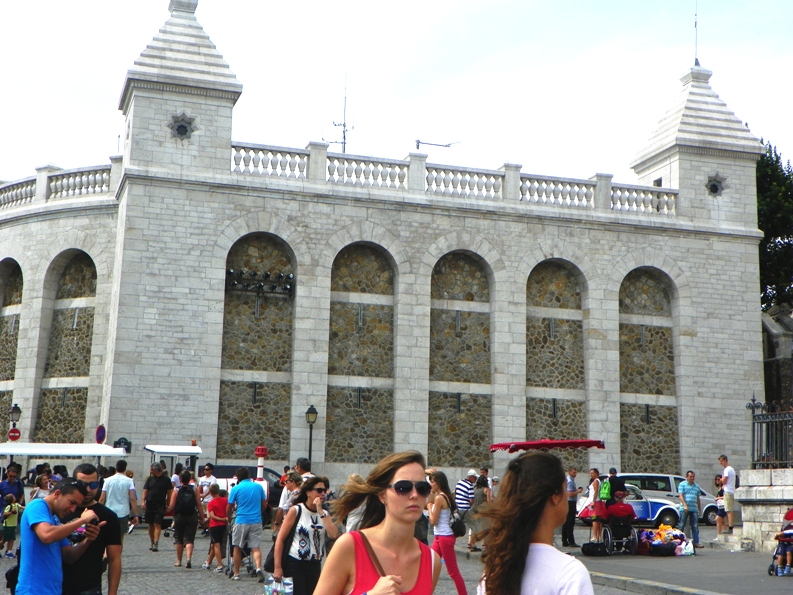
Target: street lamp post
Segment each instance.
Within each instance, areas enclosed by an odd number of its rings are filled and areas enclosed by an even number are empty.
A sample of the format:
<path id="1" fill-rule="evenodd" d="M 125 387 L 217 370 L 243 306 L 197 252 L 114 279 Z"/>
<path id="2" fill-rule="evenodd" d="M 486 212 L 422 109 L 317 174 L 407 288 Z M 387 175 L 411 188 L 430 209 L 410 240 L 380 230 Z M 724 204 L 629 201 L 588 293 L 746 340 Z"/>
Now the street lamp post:
<path id="1" fill-rule="evenodd" d="M 16 430 L 16 425 L 21 417 L 22 411 L 18 404 L 14 403 L 9 413 L 9 417 L 12 425 L 12 431 L 18 436 L 18 430 Z M 13 455 L 9 455 L 9 467 L 13 462 Z M 9 432 L 9 436 L 12 440 L 16 440 L 16 438 L 11 436 L 11 432 Z"/>
<path id="2" fill-rule="evenodd" d="M 313 405 L 310 405 L 305 414 L 306 420 L 309 426 L 309 437 L 308 458 L 310 462 L 312 459 L 313 433 L 313 426 L 316 421 L 318 416 L 318 412 Z"/>

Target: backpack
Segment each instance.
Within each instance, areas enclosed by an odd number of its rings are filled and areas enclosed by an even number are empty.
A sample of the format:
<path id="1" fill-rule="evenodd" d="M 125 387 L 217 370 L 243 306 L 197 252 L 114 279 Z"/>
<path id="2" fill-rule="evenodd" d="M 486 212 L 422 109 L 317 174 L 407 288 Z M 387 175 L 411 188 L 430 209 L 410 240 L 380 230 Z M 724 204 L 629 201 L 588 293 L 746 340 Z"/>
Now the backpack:
<path id="1" fill-rule="evenodd" d="M 740 478 L 738 474 L 736 474 L 735 477 L 735 487 L 736 489 L 740 487 Z"/>
<path id="2" fill-rule="evenodd" d="M 599 493 L 599 499 L 605 502 L 611 498 L 611 485 L 607 478 L 606 480 L 602 480 Z"/>
<path id="3" fill-rule="evenodd" d="M 191 515 L 196 511 L 195 494 L 194 487 L 188 484 L 180 487 L 177 496 L 174 509 L 175 514 L 186 515 Z"/>

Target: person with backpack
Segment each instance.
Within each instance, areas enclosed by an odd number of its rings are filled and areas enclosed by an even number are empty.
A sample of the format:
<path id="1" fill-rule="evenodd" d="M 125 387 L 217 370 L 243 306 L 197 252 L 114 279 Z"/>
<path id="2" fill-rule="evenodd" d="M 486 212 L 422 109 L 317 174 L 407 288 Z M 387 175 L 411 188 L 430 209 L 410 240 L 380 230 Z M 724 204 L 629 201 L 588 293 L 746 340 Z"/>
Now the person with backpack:
<path id="1" fill-rule="evenodd" d="M 192 473 L 188 470 L 183 470 L 180 475 L 180 487 L 172 492 L 169 508 L 173 511 L 174 517 L 173 525 L 176 548 L 176 558 L 175 567 L 180 567 L 182 563 L 183 552 L 187 551 L 185 568 L 192 568 L 192 556 L 195 537 L 199 520 L 202 526 L 205 524 L 205 517 L 199 494 L 195 485 L 190 483 Z"/>
<path id="2" fill-rule="evenodd" d="M 601 484 L 601 490 L 600 499 L 606 502 L 606 507 L 610 506 L 616 503 L 615 493 L 620 492 L 627 493 L 627 491 L 624 480 L 623 480 L 617 476 L 617 469 L 612 466 L 609 470 L 609 477 Z"/>
<path id="3" fill-rule="evenodd" d="M 2 515 L 3 521 L 3 542 L 6 546 L 6 552 L 5 556 L 8 558 L 14 558 L 13 548 L 16 538 L 16 534 L 20 512 L 25 508 L 17 503 L 13 494 L 7 494 L 4 499 L 5 507 Z"/>

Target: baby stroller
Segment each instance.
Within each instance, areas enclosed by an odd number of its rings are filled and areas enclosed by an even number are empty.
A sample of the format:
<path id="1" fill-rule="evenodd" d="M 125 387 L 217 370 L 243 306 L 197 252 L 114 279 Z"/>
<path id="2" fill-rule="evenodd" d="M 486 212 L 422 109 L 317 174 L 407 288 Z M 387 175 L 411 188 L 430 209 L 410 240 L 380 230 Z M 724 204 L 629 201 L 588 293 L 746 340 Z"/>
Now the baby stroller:
<path id="1" fill-rule="evenodd" d="M 624 516 L 622 517 L 612 517 L 603 527 L 603 539 L 608 555 L 612 555 L 614 551 L 621 551 L 627 554 L 635 555 L 638 550 L 638 534 L 633 526 L 631 517 Z"/>
<path id="2" fill-rule="evenodd" d="M 226 573 L 229 578 L 232 578 L 234 574 L 234 563 L 233 559 L 234 545 L 232 542 L 233 527 L 235 523 L 232 519 L 228 523 L 226 544 L 227 542 L 226 561 Z M 244 569 L 251 576 L 256 574 L 251 550 L 246 543 L 240 546 L 242 556 L 241 575 Z"/>
<path id="3" fill-rule="evenodd" d="M 784 521 L 781 532 L 776 535 L 778 545 L 773 555 L 772 562 L 768 568 L 768 572 L 769 576 L 785 576 L 784 572 L 779 572 L 778 559 L 781 556 L 786 556 L 789 549 L 793 548 L 793 509 L 789 509 L 784 516 Z"/>

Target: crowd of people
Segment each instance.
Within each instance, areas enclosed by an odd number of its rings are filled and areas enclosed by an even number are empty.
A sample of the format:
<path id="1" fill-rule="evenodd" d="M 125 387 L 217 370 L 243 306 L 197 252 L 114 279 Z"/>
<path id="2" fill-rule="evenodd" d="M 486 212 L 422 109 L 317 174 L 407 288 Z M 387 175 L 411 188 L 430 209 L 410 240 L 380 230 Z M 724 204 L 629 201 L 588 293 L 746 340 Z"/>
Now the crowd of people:
<path id="1" fill-rule="evenodd" d="M 444 565 L 459 595 L 469 595 L 456 560 L 455 545 L 463 524 L 469 551 L 482 553 L 484 572 L 477 589 L 478 595 L 570 592 L 593 593 L 587 570 L 579 561 L 554 548 L 554 531 L 562 526 L 562 546 L 576 546 L 573 530 L 577 500 L 585 489 L 576 485 L 577 468 L 564 469 L 559 459 L 548 453 L 524 454 L 510 461 L 502 480 L 489 476 L 488 468 L 472 469 L 452 489 L 446 473 L 427 468 L 423 455 L 414 450 L 385 456 L 365 478 L 353 473 L 335 495 L 327 478 L 313 475 L 309 460 L 300 457 L 294 466 L 283 468 L 281 501 L 272 518 L 272 546 L 265 564 L 262 553 L 264 521 L 268 506 L 268 483 L 251 481 L 247 467 L 239 467 L 231 492 L 221 489 L 212 464 L 204 464 L 199 476 L 178 464 L 170 478 L 164 462 L 152 464 L 143 486 L 141 502 L 152 552 L 159 552 L 160 535 L 172 515 L 177 567 L 192 568 L 197 531 L 209 537 L 207 555 L 200 567 L 240 580 L 243 558 L 248 558 L 250 573 L 263 583 L 266 567 L 275 581 L 290 580 L 294 595 L 340 595 L 344 593 L 432 593 Z M 17 594 L 102 595 L 103 573 L 107 573 L 107 595 L 117 594 L 122 571 L 121 558 L 124 537 L 140 523 L 138 499 L 133 477 L 123 459 L 108 471 L 86 463 L 76 466 L 71 477 L 65 468 L 40 465 L 29 477 L 35 485 L 27 503 L 18 465 L 10 465 L 0 489 L 4 501 L 2 542 L 11 558 L 18 531 L 22 549 L 16 588 Z M 634 510 L 625 501 L 626 486 L 613 467 L 605 478 L 593 467 L 588 488 L 593 540 L 601 539 L 602 523 L 611 516 L 631 516 Z M 683 528 L 688 523 L 698 546 L 699 487 L 691 470 L 679 489 Z M 735 488 L 735 472 L 723 458 L 724 473 L 716 477 L 719 529 L 728 532 L 733 527 L 728 496 Z M 779 572 L 789 573 L 791 547 L 782 553 Z M 228 538 L 231 542 L 231 560 L 225 560 Z M 429 525 L 434 535 L 429 546 Z"/>

